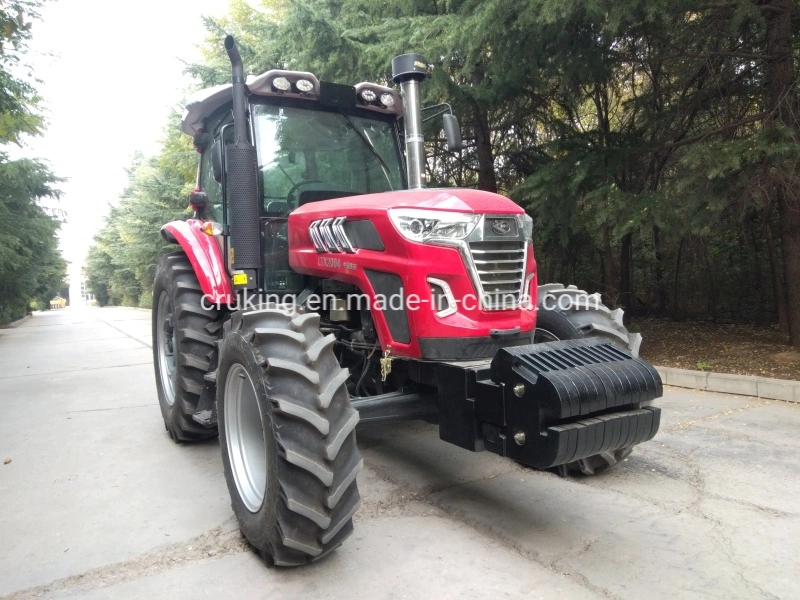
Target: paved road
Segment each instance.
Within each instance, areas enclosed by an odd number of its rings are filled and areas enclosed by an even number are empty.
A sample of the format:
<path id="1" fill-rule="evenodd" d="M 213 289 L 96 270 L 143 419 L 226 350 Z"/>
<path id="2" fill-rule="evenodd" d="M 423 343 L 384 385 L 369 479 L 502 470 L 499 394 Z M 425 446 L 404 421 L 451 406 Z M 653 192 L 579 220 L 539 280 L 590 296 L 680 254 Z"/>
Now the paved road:
<path id="1" fill-rule="evenodd" d="M 367 464 L 359 479 L 363 500 L 353 537 L 322 563 L 295 570 L 267 569 L 245 546 L 233 521 L 216 441 L 194 446 L 175 446 L 165 433 L 157 403 L 151 366 L 149 312 L 131 309 L 68 309 L 35 315 L 16 329 L 0 330 L 0 461 L 12 460 L 0 468 L 0 597 L 9 598 L 299 597 L 332 598 L 506 597 L 515 598 L 800 598 L 796 558 L 800 553 L 800 477 L 798 473 L 800 405 L 670 389 L 661 403 L 664 413 L 661 433 L 617 469 L 596 478 L 568 479 L 529 470 L 488 454 L 475 455 L 440 442 L 433 426 L 410 423 L 359 433 Z"/>

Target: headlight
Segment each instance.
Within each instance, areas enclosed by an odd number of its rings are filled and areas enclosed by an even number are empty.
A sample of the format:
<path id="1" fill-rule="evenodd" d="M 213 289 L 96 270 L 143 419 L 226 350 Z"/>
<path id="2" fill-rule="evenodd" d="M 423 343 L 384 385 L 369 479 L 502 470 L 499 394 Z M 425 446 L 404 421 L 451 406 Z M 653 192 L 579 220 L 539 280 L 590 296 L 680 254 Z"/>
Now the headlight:
<path id="1" fill-rule="evenodd" d="M 529 215 L 526 214 L 522 215 L 517 215 L 517 221 L 519 228 L 523 231 L 526 241 L 532 241 L 533 227 L 533 219 Z"/>
<path id="2" fill-rule="evenodd" d="M 450 212 L 413 209 L 393 209 L 388 212 L 392 222 L 399 232 L 408 239 L 416 242 L 459 240 L 466 238 L 475 228 L 480 219 L 480 215 Z"/>

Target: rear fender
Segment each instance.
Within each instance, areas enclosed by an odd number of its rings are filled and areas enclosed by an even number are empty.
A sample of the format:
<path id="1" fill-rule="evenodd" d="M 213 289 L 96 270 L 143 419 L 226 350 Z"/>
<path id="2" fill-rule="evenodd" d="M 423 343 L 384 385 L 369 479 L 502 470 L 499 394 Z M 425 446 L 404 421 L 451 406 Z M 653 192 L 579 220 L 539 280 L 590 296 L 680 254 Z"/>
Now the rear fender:
<path id="1" fill-rule="evenodd" d="M 195 219 L 190 219 L 186 221 L 172 221 L 161 228 L 162 237 L 170 243 L 179 244 L 186 254 L 193 268 L 207 302 L 214 304 L 233 304 L 233 299 L 230 281 L 227 275 L 222 255 L 217 241 L 214 236 L 204 233 L 201 229 L 203 222 Z"/>

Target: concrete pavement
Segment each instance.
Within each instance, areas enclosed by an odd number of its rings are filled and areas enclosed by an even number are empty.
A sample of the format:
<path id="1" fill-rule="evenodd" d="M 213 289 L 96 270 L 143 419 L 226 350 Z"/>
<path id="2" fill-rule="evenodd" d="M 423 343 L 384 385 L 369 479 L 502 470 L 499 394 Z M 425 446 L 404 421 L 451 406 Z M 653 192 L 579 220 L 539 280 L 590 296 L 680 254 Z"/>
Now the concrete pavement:
<path id="1" fill-rule="evenodd" d="M 660 434 L 615 469 L 594 478 L 565 479 L 527 469 L 489 454 L 472 454 L 439 441 L 434 426 L 412 423 L 381 427 L 358 433 L 367 466 L 358 478 L 364 504 L 356 517 L 356 533 L 335 553 L 318 564 L 295 570 L 266 569 L 241 539 L 231 513 L 217 442 L 178 447 L 166 435 L 156 399 L 151 362 L 149 312 L 135 309 L 68 309 L 37 314 L 17 328 L 0 332 L 0 598 L 141 598 L 193 596 L 261 598 L 294 598 L 301 594 L 324 598 L 395 598 L 484 596 L 550 598 L 795 598 L 800 592 L 794 571 L 800 546 L 800 478 L 796 466 L 800 404 L 667 388 Z"/>

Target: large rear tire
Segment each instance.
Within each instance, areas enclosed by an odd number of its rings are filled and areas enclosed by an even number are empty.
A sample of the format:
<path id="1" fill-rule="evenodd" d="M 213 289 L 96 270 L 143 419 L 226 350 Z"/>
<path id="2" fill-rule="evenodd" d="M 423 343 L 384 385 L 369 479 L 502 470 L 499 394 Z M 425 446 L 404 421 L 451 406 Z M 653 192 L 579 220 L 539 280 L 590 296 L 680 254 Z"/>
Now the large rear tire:
<path id="1" fill-rule="evenodd" d="M 547 284 L 538 287 L 538 308 L 536 328 L 534 335 L 534 343 L 586 338 L 599 338 L 630 352 L 634 356 L 638 356 L 642 338 L 640 333 L 629 333 L 623 322 L 623 309 L 611 310 L 602 303 L 599 294 L 589 294 L 573 285 L 567 286 L 560 284 Z M 626 458 L 633 450 L 630 446 L 592 456 L 556 467 L 557 471 L 563 476 L 572 473 L 582 473 L 586 475 L 593 475 L 615 465 Z"/>
<path id="2" fill-rule="evenodd" d="M 185 254 L 181 251 L 162 256 L 158 263 L 153 292 L 152 327 L 152 343 L 158 398 L 166 429 L 175 442 L 197 441 L 217 437 L 217 431 L 203 426 L 193 420 L 205 383 L 204 376 L 210 369 L 218 332 L 221 326 L 221 316 L 216 309 L 206 310 L 201 303 L 202 293 L 198 280 Z"/>
<path id="3" fill-rule="evenodd" d="M 352 519 L 360 503 L 356 477 L 363 463 L 354 438 L 359 413 L 351 407 L 345 382 L 350 372 L 341 368 L 333 352 L 334 336 L 323 336 L 319 329 L 319 314 L 301 314 L 295 307 L 283 306 L 245 314 L 235 313 L 226 325 L 217 378 L 217 402 L 223 466 L 233 508 L 243 534 L 267 563 L 282 566 L 298 566 L 317 560 L 338 547 L 353 531 Z"/>

